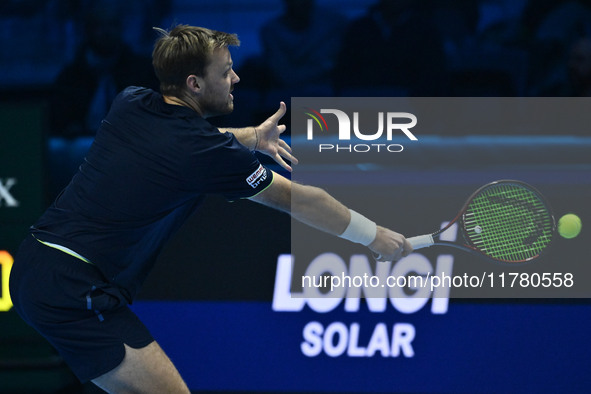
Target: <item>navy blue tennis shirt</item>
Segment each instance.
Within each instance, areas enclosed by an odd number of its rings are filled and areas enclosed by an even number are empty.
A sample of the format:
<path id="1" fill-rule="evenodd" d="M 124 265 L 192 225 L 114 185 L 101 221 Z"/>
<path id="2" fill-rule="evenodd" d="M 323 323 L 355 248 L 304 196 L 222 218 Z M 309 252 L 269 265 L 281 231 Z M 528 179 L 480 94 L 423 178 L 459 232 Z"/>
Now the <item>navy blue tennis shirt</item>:
<path id="1" fill-rule="evenodd" d="M 252 197 L 272 184 L 272 172 L 261 165 L 256 156 L 230 133 L 222 133 L 189 107 L 166 104 L 161 94 L 146 88 L 130 87 L 119 94 L 98 131 L 84 162 L 70 183 L 31 229 L 37 239 L 68 248 L 89 260 L 104 274 L 108 281 L 119 286 L 130 304 L 152 267 L 163 245 L 198 207 L 206 194 L 219 194 L 230 200 Z"/>

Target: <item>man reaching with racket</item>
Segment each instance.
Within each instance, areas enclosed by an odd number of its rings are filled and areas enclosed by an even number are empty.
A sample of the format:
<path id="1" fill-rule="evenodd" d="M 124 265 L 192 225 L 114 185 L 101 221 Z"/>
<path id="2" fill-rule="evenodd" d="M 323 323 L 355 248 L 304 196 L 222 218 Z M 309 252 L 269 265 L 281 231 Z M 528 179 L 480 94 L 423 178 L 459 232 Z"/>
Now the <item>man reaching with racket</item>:
<path id="1" fill-rule="evenodd" d="M 295 218 L 318 229 L 367 246 L 376 254 L 395 261 L 411 252 L 412 248 L 402 235 L 377 225 L 370 220 L 347 208 L 321 189 L 297 184 L 266 168 L 258 160 L 252 151 L 260 151 L 270 156 L 286 169 L 292 170 L 285 160 L 296 163 L 289 146 L 278 137 L 286 128 L 278 123 L 287 110 L 283 102 L 277 112 L 260 125 L 243 129 L 219 130 L 205 120 L 209 117 L 233 111 L 233 87 L 240 79 L 233 70 L 228 46 L 240 45 L 235 35 L 189 26 L 177 26 L 169 33 L 162 30 L 153 53 L 153 64 L 161 85 L 161 94 L 146 88 L 130 87 L 118 95 L 97 133 L 96 138 L 84 162 L 68 186 L 31 229 L 31 235 L 24 240 L 16 256 L 10 279 L 11 296 L 17 312 L 51 342 L 81 381 L 91 381 L 108 392 L 189 393 L 188 389 L 174 366 L 129 307 L 166 241 L 198 207 L 206 194 L 219 194 L 230 200 L 245 198 L 289 213 Z"/>

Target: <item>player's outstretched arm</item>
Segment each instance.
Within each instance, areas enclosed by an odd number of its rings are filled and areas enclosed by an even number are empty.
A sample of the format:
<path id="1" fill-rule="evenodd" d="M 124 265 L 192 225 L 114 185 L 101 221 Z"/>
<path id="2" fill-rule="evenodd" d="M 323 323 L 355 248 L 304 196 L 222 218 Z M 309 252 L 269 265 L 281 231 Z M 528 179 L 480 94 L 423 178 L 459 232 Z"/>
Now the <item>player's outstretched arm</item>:
<path id="1" fill-rule="evenodd" d="M 286 125 L 280 125 L 279 122 L 286 112 L 286 106 L 284 102 L 280 102 L 279 109 L 261 124 L 257 126 L 242 128 L 220 128 L 221 133 L 227 131 L 233 133 L 242 144 L 252 150 L 256 150 L 269 156 L 285 169 L 291 172 L 293 168 L 284 160 L 287 160 L 296 165 L 298 161 L 292 154 L 291 147 L 284 141 L 280 139 L 280 135 L 286 130 Z"/>
<path id="2" fill-rule="evenodd" d="M 294 183 L 274 172 L 274 181 L 266 190 L 251 198 L 251 200 L 288 213 L 295 219 L 320 230 L 367 246 L 374 252 L 389 260 L 397 260 L 412 252 L 412 247 L 401 234 L 377 225 L 358 213 L 349 209 L 325 191 L 317 187 L 302 185 Z"/>

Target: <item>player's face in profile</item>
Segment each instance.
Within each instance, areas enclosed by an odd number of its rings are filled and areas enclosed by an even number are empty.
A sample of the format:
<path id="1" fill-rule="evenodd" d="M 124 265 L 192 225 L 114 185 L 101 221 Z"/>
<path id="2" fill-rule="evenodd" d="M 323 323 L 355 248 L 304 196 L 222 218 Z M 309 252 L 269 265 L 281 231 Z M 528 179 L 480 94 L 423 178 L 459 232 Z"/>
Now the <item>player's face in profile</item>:
<path id="1" fill-rule="evenodd" d="M 233 85 L 241 80 L 232 68 L 233 63 L 228 48 L 221 48 L 214 51 L 210 59 L 210 62 L 206 68 L 203 80 L 204 83 L 202 88 L 200 104 L 204 116 L 212 116 L 230 113 L 233 111 L 233 97 L 231 93 L 233 89 Z"/>

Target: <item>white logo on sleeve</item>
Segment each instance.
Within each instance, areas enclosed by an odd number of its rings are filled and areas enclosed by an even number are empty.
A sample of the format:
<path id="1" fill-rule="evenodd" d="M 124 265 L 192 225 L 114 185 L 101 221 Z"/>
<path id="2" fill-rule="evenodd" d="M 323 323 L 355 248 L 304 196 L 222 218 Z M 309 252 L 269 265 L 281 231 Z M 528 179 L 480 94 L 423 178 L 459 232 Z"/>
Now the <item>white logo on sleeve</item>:
<path id="1" fill-rule="evenodd" d="M 253 188 L 257 188 L 259 184 L 266 180 L 267 176 L 267 172 L 266 168 L 261 165 L 263 164 L 260 164 L 258 168 L 248 177 L 246 179 L 247 183 Z"/>

